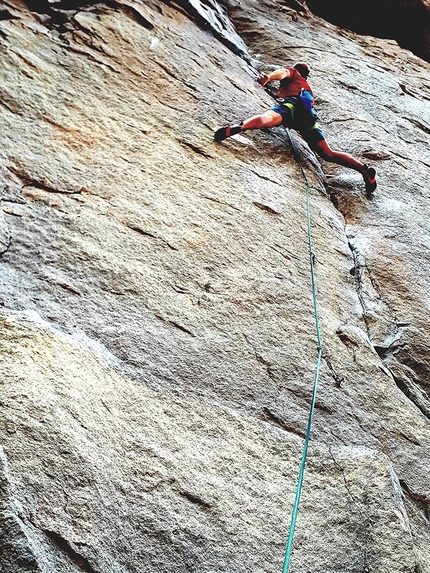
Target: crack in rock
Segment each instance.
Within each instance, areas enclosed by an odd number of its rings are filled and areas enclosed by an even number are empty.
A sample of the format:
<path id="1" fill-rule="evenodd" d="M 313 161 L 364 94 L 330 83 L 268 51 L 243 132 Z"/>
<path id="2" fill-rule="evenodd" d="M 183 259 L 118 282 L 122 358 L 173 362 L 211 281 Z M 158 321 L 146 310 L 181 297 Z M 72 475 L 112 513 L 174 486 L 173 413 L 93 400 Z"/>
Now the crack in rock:
<path id="1" fill-rule="evenodd" d="M 154 316 L 161 321 L 174 327 L 188 334 L 193 337 L 197 336 L 191 331 L 185 327 L 181 325 L 175 321 L 167 319 L 156 313 L 155 312 Z"/>
<path id="2" fill-rule="evenodd" d="M 201 498 L 198 496 L 187 491 L 179 491 L 178 494 L 186 499 L 192 503 L 200 507 L 205 510 L 211 509 L 214 505 L 210 503 L 205 501 Z"/>
<path id="3" fill-rule="evenodd" d="M 244 41 L 238 34 L 230 19 L 226 9 L 223 5 L 215 0 L 177 0 L 178 5 L 182 7 L 194 20 L 197 24 L 205 29 L 209 28 L 215 37 L 231 50 L 245 60 L 249 60 L 248 49 Z M 171 5 L 170 0 L 163 0 L 166 4 Z"/>
<path id="4" fill-rule="evenodd" d="M 367 333 L 369 340 L 371 340 L 371 336 L 370 329 L 368 308 L 366 302 L 363 291 L 363 274 L 367 267 L 366 263 L 361 261 L 361 254 L 352 242 L 348 240 L 348 245 L 353 257 L 353 269 L 351 269 L 351 273 L 354 278 L 356 291 L 360 304 L 362 308 L 362 312 L 363 320 L 365 324 Z"/>
<path id="5" fill-rule="evenodd" d="M 257 202 L 253 202 L 254 205 L 260 209 L 274 215 L 279 215 L 279 212 L 267 205 Z"/>
<path id="6" fill-rule="evenodd" d="M 16 166 L 9 166 L 8 168 L 10 172 L 18 178 L 22 183 L 22 190 L 28 187 L 32 187 L 51 193 L 69 195 L 82 193 L 85 189 L 84 187 L 79 187 L 58 189 L 58 188 L 47 181 L 43 178 L 36 179 L 30 175 L 23 169 Z"/>
<path id="7" fill-rule="evenodd" d="M 285 423 L 281 418 L 271 411 L 268 407 L 264 407 L 262 414 L 262 419 L 275 425 L 285 431 L 296 435 L 305 440 L 306 433 L 298 429 Z"/>
<path id="8" fill-rule="evenodd" d="M 429 510 L 430 502 L 430 498 L 425 495 L 416 493 L 412 491 L 408 485 L 405 480 L 399 480 L 399 483 L 404 493 L 409 497 L 415 501 L 417 501 L 425 505 L 425 511 L 426 517 L 430 522 Z"/>
<path id="9" fill-rule="evenodd" d="M 5 573 L 32 572 L 38 572 L 40 570 L 37 558 L 31 546 L 25 526 L 21 519 L 17 514 L 12 489 L 12 482 L 9 472 L 7 456 L 0 446 L 0 570 Z"/>
<path id="10" fill-rule="evenodd" d="M 190 149 L 196 153 L 203 156 L 207 158 L 213 158 L 212 156 L 205 151 L 199 147 L 188 141 L 182 138 L 178 140 L 181 145 Z"/>
<path id="11" fill-rule="evenodd" d="M 58 533 L 47 529 L 42 529 L 43 533 L 50 539 L 59 550 L 67 554 L 67 555 L 74 564 L 78 565 L 81 570 L 86 573 L 100 573 L 99 570 L 94 569 L 86 558 L 79 553 L 74 547 L 73 544 L 66 539 Z"/>
<path id="12" fill-rule="evenodd" d="M 398 371 L 394 371 L 394 369 L 389 367 L 393 379 L 397 386 L 403 393 L 421 412 L 426 418 L 430 420 L 430 399 L 426 392 L 420 388 L 407 376 L 402 372 Z"/>
<path id="13" fill-rule="evenodd" d="M 348 244 L 353 256 L 354 266 L 352 270 L 355 281 L 356 290 L 359 301 L 363 311 L 363 320 L 365 324 L 368 338 L 373 350 L 377 353 L 385 367 L 397 386 L 403 393 L 422 413 L 426 418 L 430 419 L 430 400 L 426 393 L 407 376 L 404 372 L 406 366 L 397 361 L 394 357 L 401 349 L 404 345 L 400 342 L 401 332 L 401 327 L 397 326 L 397 331 L 389 336 L 387 340 L 382 344 L 374 344 L 372 341 L 370 318 L 371 314 L 366 303 L 363 287 L 363 273 L 367 271 L 369 280 L 377 295 L 379 301 L 382 301 L 377 283 L 371 277 L 367 264 L 360 260 L 360 254 L 357 248 L 348 240 Z M 342 333 L 338 333 L 339 337 L 345 342 L 346 338 L 342 337 Z M 416 376 L 413 371 L 409 369 L 412 376 Z"/>
<path id="14" fill-rule="evenodd" d="M 177 251 L 179 249 L 175 247 L 169 243 L 164 239 L 155 235 L 152 233 L 141 228 L 139 225 L 135 224 L 126 224 L 126 227 L 129 228 L 134 231 L 141 235 L 149 237 L 160 241 L 172 250 Z"/>

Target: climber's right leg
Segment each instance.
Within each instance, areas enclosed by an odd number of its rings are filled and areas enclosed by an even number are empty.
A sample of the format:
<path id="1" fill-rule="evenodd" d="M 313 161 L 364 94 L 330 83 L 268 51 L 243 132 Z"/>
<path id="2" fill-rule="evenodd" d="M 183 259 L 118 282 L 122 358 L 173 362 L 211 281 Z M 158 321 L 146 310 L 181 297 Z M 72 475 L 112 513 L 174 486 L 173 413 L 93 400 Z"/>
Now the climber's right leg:
<path id="1" fill-rule="evenodd" d="M 283 121 L 282 116 L 272 110 L 268 110 L 263 114 L 254 116 L 246 120 L 241 125 L 233 125 L 220 128 L 215 132 L 214 137 L 215 141 L 221 141 L 244 130 L 249 130 L 275 127 L 281 125 Z"/>
<path id="2" fill-rule="evenodd" d="M 272 110 L 268 110 L 263 114 L 254 116 L 244 121 L 242 125 L 242 129 L 245 130 L 249 129 L 250 130 L 255 129 L 270 128 L 278 126 L 282 124 L 283 120 L 282 116 L 278 113 Z"/>

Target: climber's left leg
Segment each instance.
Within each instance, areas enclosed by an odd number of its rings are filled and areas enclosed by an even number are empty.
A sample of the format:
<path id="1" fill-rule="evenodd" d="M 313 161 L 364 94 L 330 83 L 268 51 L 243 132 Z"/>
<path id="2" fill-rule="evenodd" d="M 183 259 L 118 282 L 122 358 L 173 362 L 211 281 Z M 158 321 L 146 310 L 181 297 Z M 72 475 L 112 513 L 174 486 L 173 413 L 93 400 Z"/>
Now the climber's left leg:
<path id="1" fill-rule="evenodd" d="M 323 159 L 329 162 L 333 162 L 338 164 L 358 171 L 363 177 L 366 187 L 366 192 L 370 193 L 374 191 L 377 185 L 376 178 L 376 173 L 375 169 L 362 163 L 349 154 L 342 152 L 332 150 L 325 139 L 324 136 L 319 128 L 313 128 L 303 135 L 312 149 Z"/>

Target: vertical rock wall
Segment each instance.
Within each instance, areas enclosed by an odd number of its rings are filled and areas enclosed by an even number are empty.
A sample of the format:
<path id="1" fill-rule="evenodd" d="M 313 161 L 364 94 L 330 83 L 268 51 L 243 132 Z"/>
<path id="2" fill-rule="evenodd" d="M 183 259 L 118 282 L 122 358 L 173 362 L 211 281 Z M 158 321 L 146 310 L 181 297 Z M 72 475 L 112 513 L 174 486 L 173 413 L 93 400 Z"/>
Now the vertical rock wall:
<path id="1" fill-rule="evenodd" d="M 98 4 L 71 2 L 31 3 L 4 1 L 0 26 L 0 87 L 2 214 L 0 221 L 1 377 L 0 561 L 4 572 L 128 572 L 139 571 L 260 572 L 281 570 L 312 387 L 316 354 L 306 227 L 304 181 L 283 129 L 242 134 L 221 144 L 213 143 L 213 129 L 271 107 L 273 100 L 255 81 L 258 72 L 301 60 L 310 61 L 320 120 L 330 144 L 376 166 L 380 184 L 372 200 L 365 197 L 361 176 L 334 165 L 321 165 L 297 134 L 291 133 L 310 184 L 317 290 L 324 354 L 311 446 L 293 553 L 294 571 L 430 572 L 429 522 L 428 273 L 429 84 L 427 63 L 389 41 L 354 35 L 311 15 L 303 3 L 227 2 L 231 23 L 224 29 L 225 10 L 211 4 L 118 1 Z"/>

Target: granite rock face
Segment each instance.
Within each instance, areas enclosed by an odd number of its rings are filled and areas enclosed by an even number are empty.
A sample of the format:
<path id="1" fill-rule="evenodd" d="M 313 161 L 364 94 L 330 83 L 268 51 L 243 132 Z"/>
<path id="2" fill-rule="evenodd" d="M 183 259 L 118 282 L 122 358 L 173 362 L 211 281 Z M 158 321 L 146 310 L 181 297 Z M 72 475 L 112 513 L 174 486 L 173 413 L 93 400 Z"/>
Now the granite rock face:
<path id="1" fill-rule="evenodd" d="M 274 572 L 282 567 L 314 377 L 317 344 L 311 292 L 304 180 L 295 152 L 310 184 L 313 250 L 323 356 L 313 429 L 292 558 L 293 571 L 430 573 L 429 275 L 429 64 L 393 42 L 345 31 L 312 14 L 304 2 L 184 2 L 139 1 L 34 3 L 8 0 L 2 3 L 0 26 L 0 181 L 2 189 L 0 223 L 0 435 L 0 564 L 5 573 L 44 572 Z M 271 108 L 274 98 L 255 82 L 258 72 L 309 60 L 320 123 L 331 145 L 375 166 L 380 184 L 371 198 L 366 197 L 360 174 L 318 160 L 296 132 L 291 132 L 295 153 L 283 128 L 243 133 L 220 144 L 213 142 L 213 129 Z"/>

